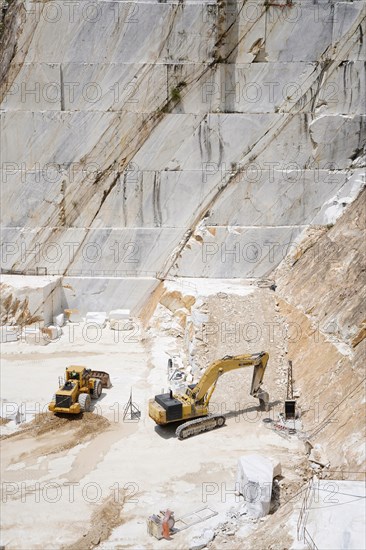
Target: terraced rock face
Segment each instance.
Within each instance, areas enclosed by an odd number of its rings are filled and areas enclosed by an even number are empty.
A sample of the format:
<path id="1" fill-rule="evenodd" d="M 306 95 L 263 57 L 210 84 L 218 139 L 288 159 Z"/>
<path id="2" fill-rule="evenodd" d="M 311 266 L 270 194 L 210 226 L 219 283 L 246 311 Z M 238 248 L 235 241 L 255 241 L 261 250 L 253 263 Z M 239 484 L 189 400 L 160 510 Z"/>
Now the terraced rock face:
<path id="1" fill-rule="evenodd" d="M 92 286 L 106 308 L 115 305 L 116 291 L 129 296 L 131 306 L 140 306 L 160 279 L 170 275 L 198 277 L 267 277 L 297 241 L 308 226 L 332 224 L 362 186 L 362 152 L 365 144 L 364 107 L 364 71 L 365 52 L 363 41 L 365 2 L 315 2 L 304 0 L 280 8 L 280 2 L 119 2 L 24 2 L 14 0 L 7 9 L 2 32 L 1 109 L 3 269 L 28 273 L 38 268 L 50 274 L 62 274 L 75 290 L 67 305 L 88 309 Z"/>

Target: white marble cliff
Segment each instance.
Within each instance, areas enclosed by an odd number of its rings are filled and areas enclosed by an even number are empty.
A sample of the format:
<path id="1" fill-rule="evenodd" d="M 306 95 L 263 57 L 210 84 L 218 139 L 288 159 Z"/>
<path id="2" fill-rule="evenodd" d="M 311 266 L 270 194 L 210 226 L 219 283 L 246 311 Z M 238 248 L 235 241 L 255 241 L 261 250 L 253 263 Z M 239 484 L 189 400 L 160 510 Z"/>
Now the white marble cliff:
<path id="1" fill-rule="evenodd" d="M 74 290 L 69 297 L 70 305 L 96 309 L 95 299 L 102 309 L 138 306 L 163 277 L 267 277 L 309 226 L 333 224 L 364 185 L 365 109 L 365 47 L 364 43 L 365 1 L 348 2 L 303 0 L 295 2 L 202 1 L 66 2 L 36 2 L 13 0 L 6 12 L 7 27 L 2 32 L 0 103 L 1 130 L 2 270 L 32 274 L 37 269 L 49 275 L 62 275 Z"/>

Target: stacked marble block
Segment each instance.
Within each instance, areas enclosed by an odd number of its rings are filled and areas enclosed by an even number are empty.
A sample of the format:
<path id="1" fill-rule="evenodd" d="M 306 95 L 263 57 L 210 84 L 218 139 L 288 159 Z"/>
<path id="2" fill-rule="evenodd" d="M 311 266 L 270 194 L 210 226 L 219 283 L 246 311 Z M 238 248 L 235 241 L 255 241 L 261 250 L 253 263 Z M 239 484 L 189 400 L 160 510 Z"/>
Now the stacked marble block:
<path id="1" fill-rule="evenodd" d="M 85 321 L 88 324 L 92 324 L 97 325 L 102 329 L 107 326 L 107 319 L 109 322 L 109 328 L 116 331 L 131 330 L 132 326 L 132 321 L 130 311 L 129 309 L 116 309 L 110 311 L 108 315 L 106 311 L 102 312 L 89 312 L 86 314 Z"/>
<path id="2" fill-rule="evenodd" d="M 91 284 L 102 290 L 103 309 L 113 309 L 114 285 L 131 300 L 125 307 L 140 307 L 157 282 L 168 274 L 187 277 L 267 277 L 311 224 L 331 224 L 362 187 L 362 169 L 356 167 L 364 142 L 364 50 L 359 44 L 366 3 L 302 0 L 284 9 L 259 2 L 244 5 L 230 0 L 221 6 L 214 2 L 100 2 L 96 8 L 74 5 L 71 16 L 69 2 L 26 3 L 27 16 L 19 38 L 19 47 L 8 71 L 10 82 L 1 107 L 2 186 L 4 241 L 8 244 L 2 267 L 24 271 L 37 267 L 72 278 L 80 290 L 71 304 L 76 307 L 89 295 L 88 309 L 99 310 L 90 297 Z"/>

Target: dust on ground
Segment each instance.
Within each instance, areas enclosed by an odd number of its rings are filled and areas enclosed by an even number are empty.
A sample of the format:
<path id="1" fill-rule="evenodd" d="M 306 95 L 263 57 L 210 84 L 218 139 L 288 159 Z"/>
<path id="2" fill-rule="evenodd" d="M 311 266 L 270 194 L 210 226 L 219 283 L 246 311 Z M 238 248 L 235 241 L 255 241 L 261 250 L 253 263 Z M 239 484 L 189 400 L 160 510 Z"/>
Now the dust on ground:
<path id="1" fill-rule="evenodd" d="M 77 415 L 56 415 L 52 413 L 38 413 L 32 421 L 20 427 L 19 431 L 4 435 L 0 439 L 21 439 L 25 437 L 29 438 L 38 439 L 45 435 L 57 434 L 58 441 L 63 441 L 57 445 L 53 445 L 48 449 L 43 449 L 44 455 L 57 453 L 63 451 L 68 450 L 82 443 L 87 442 L 96 437 L 98 433 L 105 431 L 110 425 L 109 419 L 88 411 Z"/>
<path id="2" fill-rule="evenodd" d="M 119 490 L 108 497 L 98 508 L 92 515 L 90 528 L 73 544 L 61 547 L 61 550 L 89 550 L 97 546 L 102 542 L 108 539 L 113 529 L 117 527 L 123 523 L 123 518 L 121 515 L 124 503 L 124 495 L 122 490 Z"/>

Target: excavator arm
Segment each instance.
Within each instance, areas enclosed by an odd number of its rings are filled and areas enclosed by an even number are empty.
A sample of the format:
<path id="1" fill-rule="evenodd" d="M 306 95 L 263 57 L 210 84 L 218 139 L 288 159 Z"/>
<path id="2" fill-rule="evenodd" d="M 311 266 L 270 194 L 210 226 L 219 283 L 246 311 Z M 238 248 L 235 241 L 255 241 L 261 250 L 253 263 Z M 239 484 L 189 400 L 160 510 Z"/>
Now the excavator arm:
<path id="1" fill-rule="evenodd" d="M 261 353 L 233 356 L 226 356 L 221 359 L 216 361 L 208 367 L 196 386 L 187 390 L 187 394 L 197 403 L 203 402 L 207 406 L 215 388 L 217 381 L 222 374 L 240 368 L 254 366 L 250 395 L 257 397 L 267 406 L 268 400 L 268 393 L 261 391 L 261 386 L 269 357 L 268 353 L 262 351 Z"/>
<path id="2" fill-rule="evenodd" d="M 159 425 L 165 425 L 172 422 L 187 420 L 177 428 L 176 434 L 180 440 L 191 436 L 223 426 L 226 420 L 224 414 L 210 414 L 208 405 L 219 377 L 223 374 L 236 369 L 253 366 L 254 368 L 250 393 L 254 397 L 258 398 L 262 409 L 269 410 L 269 398 L 268 393 L 262 390 L 261 386 L 269 357 L 268 353 L 263 352 L 249 355 L 226 356 L 210 365 L 197 384 L 189 386 L 185 393 L 173 395 L 173 392 L 157 395 L 149 401 L 149 416 Z"/>

